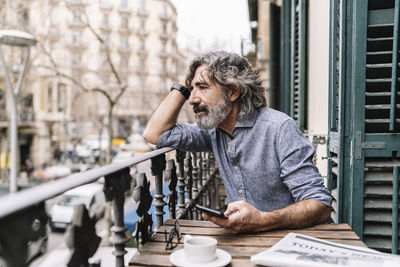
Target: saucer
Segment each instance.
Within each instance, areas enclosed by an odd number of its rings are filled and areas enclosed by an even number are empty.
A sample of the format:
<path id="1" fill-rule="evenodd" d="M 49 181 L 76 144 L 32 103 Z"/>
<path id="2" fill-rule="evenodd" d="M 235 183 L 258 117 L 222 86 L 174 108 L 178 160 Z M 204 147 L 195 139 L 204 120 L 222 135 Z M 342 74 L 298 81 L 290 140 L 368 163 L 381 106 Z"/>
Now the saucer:
<path id="1" fill-rule="evenodd" d="M 185 259 L 184 253 L 184 249 L 181 249 L 174 252 L 170 255 L 169 259 L 171 263 L 177 266 L 192 267 L 215 267 L 224 266 L 230 263 L 232 258 L 230 254 L 227 252 L 223 250 L 217 248 L 216 251 L 217 256 L 215 260 L 209 262 L 199 263 L 194 263 Z"/>

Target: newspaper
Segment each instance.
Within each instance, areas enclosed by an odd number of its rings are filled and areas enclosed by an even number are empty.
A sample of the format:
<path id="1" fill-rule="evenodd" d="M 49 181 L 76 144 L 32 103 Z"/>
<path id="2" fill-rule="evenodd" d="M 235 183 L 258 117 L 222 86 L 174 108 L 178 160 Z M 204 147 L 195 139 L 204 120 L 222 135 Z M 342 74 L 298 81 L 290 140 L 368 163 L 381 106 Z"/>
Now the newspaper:
<path id="1" fill-rule="evenodd" d="M 314 267 L 337 267 L 341 266 L 348 267 L 395 267 L 400 267 L 400 256 L 380 252 L 372 249 L 354 246 L 344 245 L 334 243 L 300 234 L 293 233 L 289 233 L 282 239 L 272 247 L 251 257 L 251 261 L 255 264 L 270 266 Z"/>

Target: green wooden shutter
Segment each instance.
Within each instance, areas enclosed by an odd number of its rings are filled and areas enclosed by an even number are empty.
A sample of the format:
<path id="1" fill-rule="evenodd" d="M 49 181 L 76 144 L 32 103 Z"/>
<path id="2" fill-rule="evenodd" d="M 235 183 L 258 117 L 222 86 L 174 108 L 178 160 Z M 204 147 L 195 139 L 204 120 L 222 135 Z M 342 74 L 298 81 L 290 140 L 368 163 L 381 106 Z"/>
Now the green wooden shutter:
<path id="1" fill-rule="evenodd" d="M 290 1 L 282 1 L 282 5 L 280 15 L 280 49 L 279 84 L 279 88 L 276 93 L 277 105 L 275 108 L 289 115 L 290 115 L 290 55 L 291 47 L 290 49 L 291 39 L 291 6 Z M 270 39 L 274 38 L 270 34 Z"/>
<path id="2" fill-rule="evenodd" d="M 344 98 L 344 85 L 343 72 L 345 69 L 344 59 L 345 53 L 345 30 L 344 26 L 345 16 L 345 1 L 330 1 L 330 49 L 329 80 L 329 116 L 328 120 L 329 130 L 327 146 L 328 150 L 328 188 L 331 192 L 333 197 L 331 219 L 336 223 L 342 222 L 342 206 L 343 202 L 339 202 L 338 199 L 342 199 L 343 191 L 343 158 L 344 160 L 343 137 L 344 127 L 339 126 L 344 124 L 344 102 L 339 101 Z"/>
<path id="3" fill-rule="evenodd" d="M 393 251 L 398 251 L 398 244 L 392 244 L 392 237 L 398 237 L 398 229 L 392 232 L 393 226 L 398 228 L 398 222 L 392 223 L 392 217 L 394 213 L 392 202 L 394 198 L 398 198 L 398 192 L 394 193 L 392 184 L 398 176 L 394 167 L 400 165 L 399 155 L 400 135 L 400 120 L 398 75 L 399 53 L 399 0 L 393 1 L 370 1 L 368 10 L 367 54 L 366 59 L 365 124 L 365 132 L 364 141 L 370 149 L 364 150 L 365 164 L 364 168 L 365 172 L 364 211 L 364 226 L 363 237 L 367 245 L 381 250 L 390 251 L 394 245 Z"/>
<path id="4" fill-rule="evenodd" d="M 290 78 L 290 114 L 302 131 L 304 131 L 306 127 L 306 69 L 307 33 L 307 4 L 306 0 L 291 0 L 291 60 L 290 69 L 291 73 Z"/>
<path id="5" fill-rule="evenodd" d="M 350 1 L 342 0 L 331 2 L 331 26 L 330 35 L 331 39 L 330 56 L 330 87 L 329 102 L 330 106 L 328 151 L 329 155 L 328 184 L 335 199 L 333 216 L 334 222 L 348 222 L 369 247 L 398 253 L 398 167 L 400 163 L 400 137 L 399 74 L 398 70 L 399 64 L 398 28 L 399 24 L 399 1 L 358 0 Z"/>
<path id="6" fill-rule="evenodd" d="M 271 101 L 272 107 L 284 112 L 293 118 L 303 132 L 306 128 L 306 87 L 307 67 L 306 63 L 307 39 L 307 0 L 289 0 L 287 1 L 282 1 L 282 6 L 280 10 L 280 29 L 279 33 L 280 45 L 281 46 L 277 47 L 275 38 L 278 36 L 276 28 L 270 29 L 270 44 L 271 48 L 277 48 L 271 51 L 271 53 L 276 52 L 279 47 L 280 58 L 279 63 L 279 80 L 277 77 L 275 59 L 270 64 L 270 72 L 272 80 L 277 89 L 271 91 Z M 272 8 L 272 12 L 270 23 L 271 27 L 277 24 L 275 20 L 278 9 Z"/>
<path id="7" fill-rule="evenodd" d="M 269 37 L 269 75 L 270 79 L 269 94 L 269 107 L 276 109 L 279 109 L 279 100 L 280 96 L 279 92 L 280 84 L 280 61 L 281 57 L 280 52 L 280 48 L 281 40 L 280 33 L 281 13 L 280 15 L 281 8 L 274 3 L 270 3 L 269 8 L 270 12 L 269 21 L 269 29 L 270 33 Z"/>

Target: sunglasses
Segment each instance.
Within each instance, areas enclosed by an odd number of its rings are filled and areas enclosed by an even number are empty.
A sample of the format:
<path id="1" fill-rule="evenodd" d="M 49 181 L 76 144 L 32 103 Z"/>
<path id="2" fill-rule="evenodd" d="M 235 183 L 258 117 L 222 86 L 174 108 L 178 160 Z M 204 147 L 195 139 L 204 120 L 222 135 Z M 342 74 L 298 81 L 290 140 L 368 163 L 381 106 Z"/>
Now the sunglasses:
<path id="1" fill-rule="evenodd" d="M 175 222 L 174 226 L 169 233 L 167 238 L 167 231 L 164 232 L 166 245 L 165 250 L 172 250 L 178 246 L 179 244 L 180 239 L 181 241 L 182 236 L 180 235 L 179 228 L 178 220 L 175 220 Z"/>

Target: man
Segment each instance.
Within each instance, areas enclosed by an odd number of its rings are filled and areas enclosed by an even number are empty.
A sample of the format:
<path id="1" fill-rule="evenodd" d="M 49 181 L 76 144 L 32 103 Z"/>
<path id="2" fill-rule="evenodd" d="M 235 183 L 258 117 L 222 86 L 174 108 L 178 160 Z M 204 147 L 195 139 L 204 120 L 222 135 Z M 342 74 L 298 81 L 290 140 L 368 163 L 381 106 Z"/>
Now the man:
<path id="1" fill-rule="evenodd" d="M 261 81 L 246 59 L 235 54 L 224 52 L 211 52 L 195 58 L 191 63 L 184 83 L 174 84 L 169 94 L 155 111 L 144 132 L 144 138 L 158 147 L 169 146 L 188 151 L 213 151 L 226 189 L 229 204 L 225 212 L 226 219 L 216 217 L 203 213 L 202 217 L 236 233 L 240 232 L 263 231 L 278 228 L 299 228 L 326 222 L 330 215 L 331 196 L 323 184 L 323 180 L 312 160 L 314 150 L 310 143 L 299 130 L 292 119 L 279 111 L 267 108 Z M 186 98 L 193 107 L 196 118 L 196 124 L 176 124 L 177 117 Z"/>

